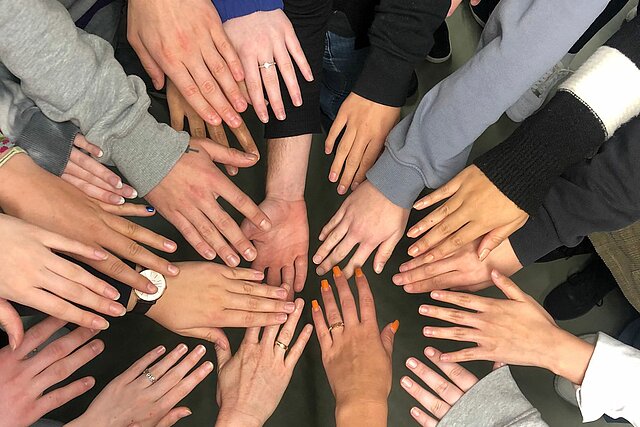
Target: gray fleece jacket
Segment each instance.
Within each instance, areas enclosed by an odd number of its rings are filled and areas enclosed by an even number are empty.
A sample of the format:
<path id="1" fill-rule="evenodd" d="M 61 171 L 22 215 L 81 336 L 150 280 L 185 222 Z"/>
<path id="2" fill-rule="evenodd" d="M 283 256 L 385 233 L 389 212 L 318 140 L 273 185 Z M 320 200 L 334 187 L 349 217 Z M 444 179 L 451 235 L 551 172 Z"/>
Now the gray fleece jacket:
<path id="1" fill-rule="evenodd" d="M 141 196 L 145 195 L 165 177 L 185 150 L 189 139 L 188 134 L 176 132 L 166 125 L 158 123 L 147 111 L 150 103 L 144 83 L 135 76 L 127 76 L 113 55 L 113 49 L 107 41 L 78 29 L 66 8 L 56 0 L 0 0 L 0 33 L 4 35 L 0 47 L 0 61 L 19 80 L 21 89 L 48 118 L 57 122 L 72 121 L 89 140 L 104 151 L 102 161 L 113 163 Z M 85 0 L 64 0 L 65 5 L 75 13 L 90 4 Z"/>
<path id="2" fill-rule="evenodd" d="M 414 113 L 402 120 L 392 131 L 386 140 L 386 149 L 366 176 L 392 203 L 409 209 L 424 187 L 438 188 L 464 168 L 474 141 L 492 124 L 541 76 L 562 58 L 574 43 L 605 8 L 609 0 L 583 0 L 577 8 L 575 0 L 510 0 L 500 2 L 491 16 L 483 32 L 478 50 L 472 58 L 454 73 L 437 85 L 426 94 Z"/>

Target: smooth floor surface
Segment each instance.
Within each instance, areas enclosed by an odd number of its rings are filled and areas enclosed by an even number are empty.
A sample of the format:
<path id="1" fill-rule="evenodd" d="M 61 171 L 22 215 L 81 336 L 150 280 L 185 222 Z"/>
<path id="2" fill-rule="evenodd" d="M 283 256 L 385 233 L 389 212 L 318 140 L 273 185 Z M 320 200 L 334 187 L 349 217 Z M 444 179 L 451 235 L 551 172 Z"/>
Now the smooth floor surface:
<path id="1" fill-rule="evenodd" d="M 409 373 L 403 364 L 408 356 L 416 356 L 424 360 L 423 348 L 430 344 L 444 350 L 460 348 L 460 343 L 427 340 L 420 331 L 429 322 L 417 314 L 418 305 L 430 300 L 426 295 L 408 295 L 392 284 L 391 277 L 405 259 L 409 240 L 403 238 L 382 275 L 376 277 L 369 262 L 364 268 L 376 296 L 378 317 L 381 325 L 399 318 L 401 326 L 396 339 L 394 355 L 394 384 L 390 399 L 389 426 L 416 426 L 408 411 L 415 402 L 399 386 L 401 376 Z M 130 316 L 112 323 L 111 328 L 99 336 L 106 342 L 106 351 L 92 363 L 79 371 L 76 376 L 93 375 L 97 378 L 96 392 L 89 393 L 54 414 L 60 419 L 67 420 L 83 411 L 97 391 L 139 357 L 157 345 L 162 344 L 170 348 L 183 341 L 192 349 L 199 341 L 180 337 L 144 318 Z M 334 403 L 322 366 L 317 338 L 313 336 L 295 372 L 290 385 L 280 405 L 266 425 L 323 427 L 334 425 Z M 308 176 L 307 197 L 310 227 L 310 255 L 318 248 L 318 232 L 338 208 L 343 198 L 337 195 L 334 185 L 327 180 L 331 159 L 323 153 L 322 137 L 317 137 L 313 146 Z M 555 427 L 569 427 L 582 425 L 579 411 L 563 401 L 553 392 L 552 374 L 540 369 L 516 367 L 512 369 L 522 390 L 540 410 L 549 425 Z M 453 58 L 446 63 L 434 65 L 425 62 L 419 69 L 420 89 L 423 93 L 462 64 L 473 53 L 481 28 L 475 23 L 465 2 L 449 21 L 453 46 Z M 634 314 L 618 291 L 607 296 L 603 306 L 595 309 L 582 318 L 560 325 L 577 334 L 601 330 L 615 336 Z M 579 269 L 585 257 L 529 267 L 515 275 L 514 280 L 540 301 L 548 291 Z M 193 410 L 193 415 L 180 422 L 182 426 L 213 426 L 216 415 L 215 390 L 216 375 L 211 375 L 182 402 Z M 264 155 L 258 166 L 241 172 L 234 181 L 258 202 L 264 195 Z M 180 248 L 171 260 L 198 260 L 198 256 L 170 225 L 159 216 L 140 222 L 179 242 Z M 474 151 L 475 155 L 502 141 L 516 126 L 504 117 L 480 137 Z M 312 299 L 319 298 L 319 279 L 311 268 L 302 296 L 308 302 L 302 319 L 311 323 L 309 307 Z M 481 377 L 490 371 L 490 363 L 472 363 L 466 366 Z M 242 330 L 228 330 L 234 349 L 242 337 Z M 166 118 L 165 106 L 156 102 L 154 109 L 158 116 Z M 261 135 L 257 121 L 247 116 L 251 128 Z M 207 358 L 215 362 L 213 346 L 207 344 Z M 497 296 L 497 289 L 490 289 L 483 294 Z M 418 217 L 413 213 L 409 224 L 415 223 Z M 500 81 L 497 77 L 495 90 L 500 91 Z M 604 426 L 605 422 L 601 420 L 591 425 Z M 264 142 L 260 152 L 265 153 Z M 481 427 L 483 423 L 479 422 L 474 427 Z M 465 116 L 454 119 L 464 121 Z"/>

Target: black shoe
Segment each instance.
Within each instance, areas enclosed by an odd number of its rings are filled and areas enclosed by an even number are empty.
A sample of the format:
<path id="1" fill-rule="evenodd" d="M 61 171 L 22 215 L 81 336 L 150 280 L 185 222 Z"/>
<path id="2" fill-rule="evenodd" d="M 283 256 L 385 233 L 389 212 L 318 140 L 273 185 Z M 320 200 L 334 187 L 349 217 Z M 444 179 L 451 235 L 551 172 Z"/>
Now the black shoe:
<path id="1" fill-rule="evenodd" d="M 572 275 L 563 283 L 554 288 L 545 298 L 543 305 L 553 318 L 557 320 L 570 320 L 581 316 L 587 313 L 595 306 L 601 306 L 604 298 L 609 292 L 617 287 L 617 283 L 609 270 L 603 261 L 599 257 L 594 256 L 587 266 L 581 271 Z"/>
<path id="2" fill-rule="evenodd" d="M 448 27 L 445 21 L 443 22 L 434 33 L 434 44 L 426 59 L 428 61 L 435 64 L 442 63 L 450 59 L 452 53 Z"/>
<path id="3" fill-rule="evenodd" d="M 476 21 L 483 29 L 491 14 L 499 2 L 501 0 L 482 0 L 478 5 L 474 6 L 469 3 L 472 15 Z"/>
<path id="4" fill-rule="evenodd" d="M 576 255 L 595 254 L 595 249 L 591 242 L 588 238 L 584 238 L 581 243 L 574 247 L 570 247 L 562 246 L 554 250 L 546 255 L 534 262 L 539 263 L 543 263 L 550 262 L 562 259 L 567 259 Z"/>

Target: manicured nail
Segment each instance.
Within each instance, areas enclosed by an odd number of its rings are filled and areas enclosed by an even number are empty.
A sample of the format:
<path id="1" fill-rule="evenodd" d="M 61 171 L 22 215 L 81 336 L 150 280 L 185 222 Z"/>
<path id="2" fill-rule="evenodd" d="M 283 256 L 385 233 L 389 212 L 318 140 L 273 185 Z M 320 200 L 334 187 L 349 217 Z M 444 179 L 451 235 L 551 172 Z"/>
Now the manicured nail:
<path id="1" fill-rule="evenodd" d="M 214 365 L 211 361 L 206 361 L 204 364 L 204 368 L 205 372 L 209 372 L 213 371 Z"/>
<path id="2" fill-rule="evenodd" d="M 318 301 L 314 299 L 313 301 L 312 299 L 312 310 L 314 311 L 318 311 L 319 309 L 319 305 Z"/>
<path id="3" fill-rule="evenodd" d="M 346 187 L 343 185 L 339 185 L 337 190 L 338 194 L 342 195 L 346 193 Z"/>
<path id="4" fill-rule="evenodd" d="M 286 113 L 285 115 L 284 111 L 278 111 L 276 114 L 276 118 L 281 121 L 285 120 L 286 118 Z"/>
<path id="5" fill-rule="evenodd" d="M 116 289 L 111 287 L 107 287 L 103 292 L 104 296 L 113 300 L 116 301 L 120 298 L 120 294 Z"/>
<path id="6" fill-rule="evenodd" d="M 413 385 L 413 381 L 407 377 L 406 376 L 402 378 L 401 383 L 404 388 L 411 388 Z"/>
<path id="7" fill-rule="evenodd" d="M 418 408 L 414 407 L 412 407 L 412 409 L 410 411 L 411 415 L 415 418 L 421 417 L 420 416 L 420 412 Z"/>
<path id="8" fill-rule="evenodd" d="M 341 270 L 339 266 L 334 266 L 332 269 L 332 270 L 334 277 L 341 277 L 342 275 L 342 274 Z"/>
<path id="9" fill-rule="evenodd" d="M 163 354 L 166 350 L 167 349 L 163 346 L 158 346 L 155 351 L 157 355 L 158 354 Z"/>
<path id="10" fill-rule="evenodd" d="M 204 355 L 206 351 L 206 348 L 202 345 L 198 345 L 195 350 L 196 354 L 199 355 Z"/>
<path id="11" fill-rule="evenodd" d="M 427 306 L 423 305 L 422 304 L 419 308 L 419 313 L 423 315 L 424 315 L 428 314 L 429 310 Z"/>
<path id="12" fill-rule="evenodd" d="M 291 302 L 289 302 L 284 305 L 284 310 L 288 313 L 293 313 L 296 307 L 295 303 Z"/>
<path id="13" fill-rule="evenodd" d="M 424 201 L 419 201 L 417 202 L 413 205 L 414 210 L 415 209 L 419 209 L 422 208 L 423 204 L 424 206 Z"/>
<path id="14" fill-rule="evenodd" d="M 394 275 L 392 278 L 393 283 L 396 285 L 403 285 L 403 279 L 401 275 Z"/>
<path id="15" fill-rule="evenodd" d="M 116 189 L 121 189 L 123 188 L 123 184 L 121 180 L 119 178 L 113 182 L 115 182 L 115 185 L 114 185 Z"/>
<path id="16" fill-rule="evenodd" d="M 407 359 L 406 364 L 407 367 L 413 369 L 417 368 L 418 365 L 416 359 L 412 358 L 408 358 L 410 359 Z"/>
<path id="17" fill-rule="evenodd" d="M 109 203 L 116 205 L 120 205 L 124 203 L 124 198 L 118 195 L 112 194 L 108 196 L 109 200 Z"/>
<path id="18" fill-rule="evenodd" d="M 425 355 L 428 357 L 434 357 L 436 353 L 435 349 L 430 347 L 427 347 L 425 350 Z"/>
<path id="19" fill-rule="evenodd" d="M 419 248 L 415 246 L 413 246 L 409 248 L 408 253 L 411 256 L 416 256 L 418 254 L 419 250 Z"/>
<path id="20" fill-rule="evenodd" d="M 216 255 L 214 251 L 209 249 L 210 250 L 206 250 L 204 255 L 205 259 L 209 260 L 213 260 L 214 259 Z"/>
<path id="21" fill-rule="evenodd" d="M 99 249 L 93 250 L 96 257 L 102 260 L 106 260 L 108 258 L 108 254 L 106 251 Z"/>
<path id="22" fill-rule="evenodd" d="M 355 270 L 355 273 L 356 277 L 362 277 L 363 275 L 362 269 L 359 267 L 358 266 Z"/>
<path id="23" fill-rule="evenodd" d="M 146 207 L 146 211 L 150 213 L 154 213 L 155 212 L 155 208 L 153 206 L 147 205 Z"/>
<path id="24" fill-rule="evenodd" d="M 263 113 L 259 115 L 260 120 L 264 123 L 268 123 L 269 119 L 269 117 L 267 113 Z"/>
<path id="25" fill-rule="evenodd" d="M 276 317 L 276 321 L 277 321 L 281 323 L 287 322 L 286 321 L 288 317 L 287 314 L 277 314 Z"/>
<path id="26" fill-rule="evenodd" d="M 424 327 L 423 329 L 423 333 L 425 336 L 429 336 L 433 335 L 433 330 L 432 330 L 428 327 Z"/>
<path id="27" fill-rule="evenodd" d="M 328 280 L 324 279 L 321 282 L 321 289 L 324 291 L 328 291 L 329 289 L 329 285 Z"/>
<path id="28" fill-rule="evenodd" d="M 266 219 L 264 219 L 260 222 L 259 227 L 264 231 L 269 231 L 271 228 L 271 223 Z"/>
<path id="29" fill-rule="evenodd" d="M 316 265 L 321 263 L 322 259 L 319 255 L 315 255 L 312 260 L 315 265 L 316 263 Z"/>
<path id="30" fill-rule="evenodd" d="M 300 96 L 298 95 L 296 95 L 292 100 L 294 106 L 298 107 L 302 105 L 302 100 Z"/>
<path id="31" fill-rule="evenodd" d="M 168 268 L 167 268 L 170 274 L 175 275 L 179 274 L 179 270 L 180 271 L 178 267 L 172 264 L 169 264 Z"/>
<path id="32" fill-rule="evenodd" d="M 156 286 L 149 282 L 146 287 L 147 291 L 147 293 L 151 294 L 155 294 L 158 290 Z"/>
<path id="33" fill-rule="evenodd" d="M 134 199 L 138 197 L 138 192 L 134 189 L 132 189 L 131 195 L 129 197 L 130 199 Z"/>
<path id="34" fill-rule="evenodd" d="M 489 254 L 490 253 L 489 249 L 485 248 L 486 249 L 483 249 L 479 257 L 479 259 L 481 262 L 484 261 Z"/>
<path id="35" fill-rule="evenodd" d="M 177 244 L 174 242 L 169 240 L 165 240 L 163 243 L 163 247 L 168 250 L 173 251 L 177 249 Z"/>
<path id="36" fill-rule="evenodd" d="M 97 155 L 98 158 L 100 158 L 104 156 L 104 154 L 103 150 L 99 150 L 98 154 Z"/>
<path id="37" fill-rule="evenodd" d="M 396 333 L 398 331 L 400 323 L 399 320 L 395 320 L 391 325 L 391 328 L 394 333 Z"/>
<path id="38" fill-rule="evenodd" d="M 383 263 L 376 263 L 374 267 L 374 271 L 378 274 L 379 274 L 383 271 L 384 265 Z"/>
<path id="39" fill-rule="evenodd" d="M 108 323 L 105 319 L 94 319 L 92 322 L 92 328 L 98 330 L 104 330 L 108 329 L 109 325 L 109 321 Z"/>
<path id="40" fill-rule="evenodd" d="M 182 343 L 177 346 L 177 352 L 180 354 L 186 353 L 188 349 L 188 347 L 184 344 Z"/>
<path id="41" fill-rule="evenodd" d="M 121 317 L 125 315 L 126 313 L 126 308 L 121 305 L 117 303 L 111 303 L 109 306 L 109 312 L 114 316 Z"/>
<path id="42" fill-rule="evenodd" d="M 338 178 L 338 174 L 337 173 L 332 171 L 329 176 L 329 180 L 332 182 L 336 182 Z"/>

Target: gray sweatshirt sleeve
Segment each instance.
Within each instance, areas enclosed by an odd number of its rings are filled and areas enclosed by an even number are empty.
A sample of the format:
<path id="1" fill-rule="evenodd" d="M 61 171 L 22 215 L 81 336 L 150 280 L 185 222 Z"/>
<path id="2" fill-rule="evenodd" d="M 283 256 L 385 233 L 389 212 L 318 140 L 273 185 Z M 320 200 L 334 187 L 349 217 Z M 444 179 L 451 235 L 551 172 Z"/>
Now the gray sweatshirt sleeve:
<path id="1" fill-rule="evenodd" d="M 189 139 L 187 134 L 176 132 L 166 125 L 159 123 L 147 112 L 150 102 L 143 82 L 135 76 L 127 77 L 119 63 L 114 59 L 112 47 L 104 40 L 76 28 L 66 9 L 55 0 L 0 0 L 0 32 L 4 35 L 0 47 L 0 60 L 20 81 L 24 93 L 31 98 L 47 117 L 59 122 L 72 121 L 91 142 L 101 147 L 104 153 L 102 161 L 112 162 L 143 197 L 166 176 L 185 150 Z"/>
<path id="2" fill-rule="evenodd" d="M 563 57 L 573 44 L 605 8 L 609 0 L 590 0 L 577 7 L 573 0 L 511 0 L 500 2 L 484 30 L 478 52 L 458 70 L 437 85 L 426 94 L 413 114 L 401 121 L 388 136 L 385 151 L 367 175 L 368 179 L 393 203 L 406 208 L 410 207 L 424 187 L 438 188 L 464 168 L 473 142 L 511 106 L 534 82 Z"/>
<path id="3" fill-rule="evenodd" d="M 436 426 L 441 427 L 481 426 L 486 427 L 549 427 L 542 419 L 540 414 L 531 404 L 521 392 L 511 374 L 509 367 L 503 367 L 494 371 L 481 380 L 461 397 Z"/>
<path id="4" fill-rule="evenodd" d="M 637 141 L 640 137 L 640 118 L 635 118 L 619 129 L 592 160 L 583 162 L 567 170 L 554 184 L 545 198 L 542 206 L 535 215 L 531 217 L 523 227 L 510 236 L 510 241 L 517 256 L 523 265 L 529 265 L 552 250 L 560 246 L 575 246 L 586 236 L 594 232 L 618 230 L 640 219 L 640 193 L 637 188 L 640 181 L 640 145 Z"/>

